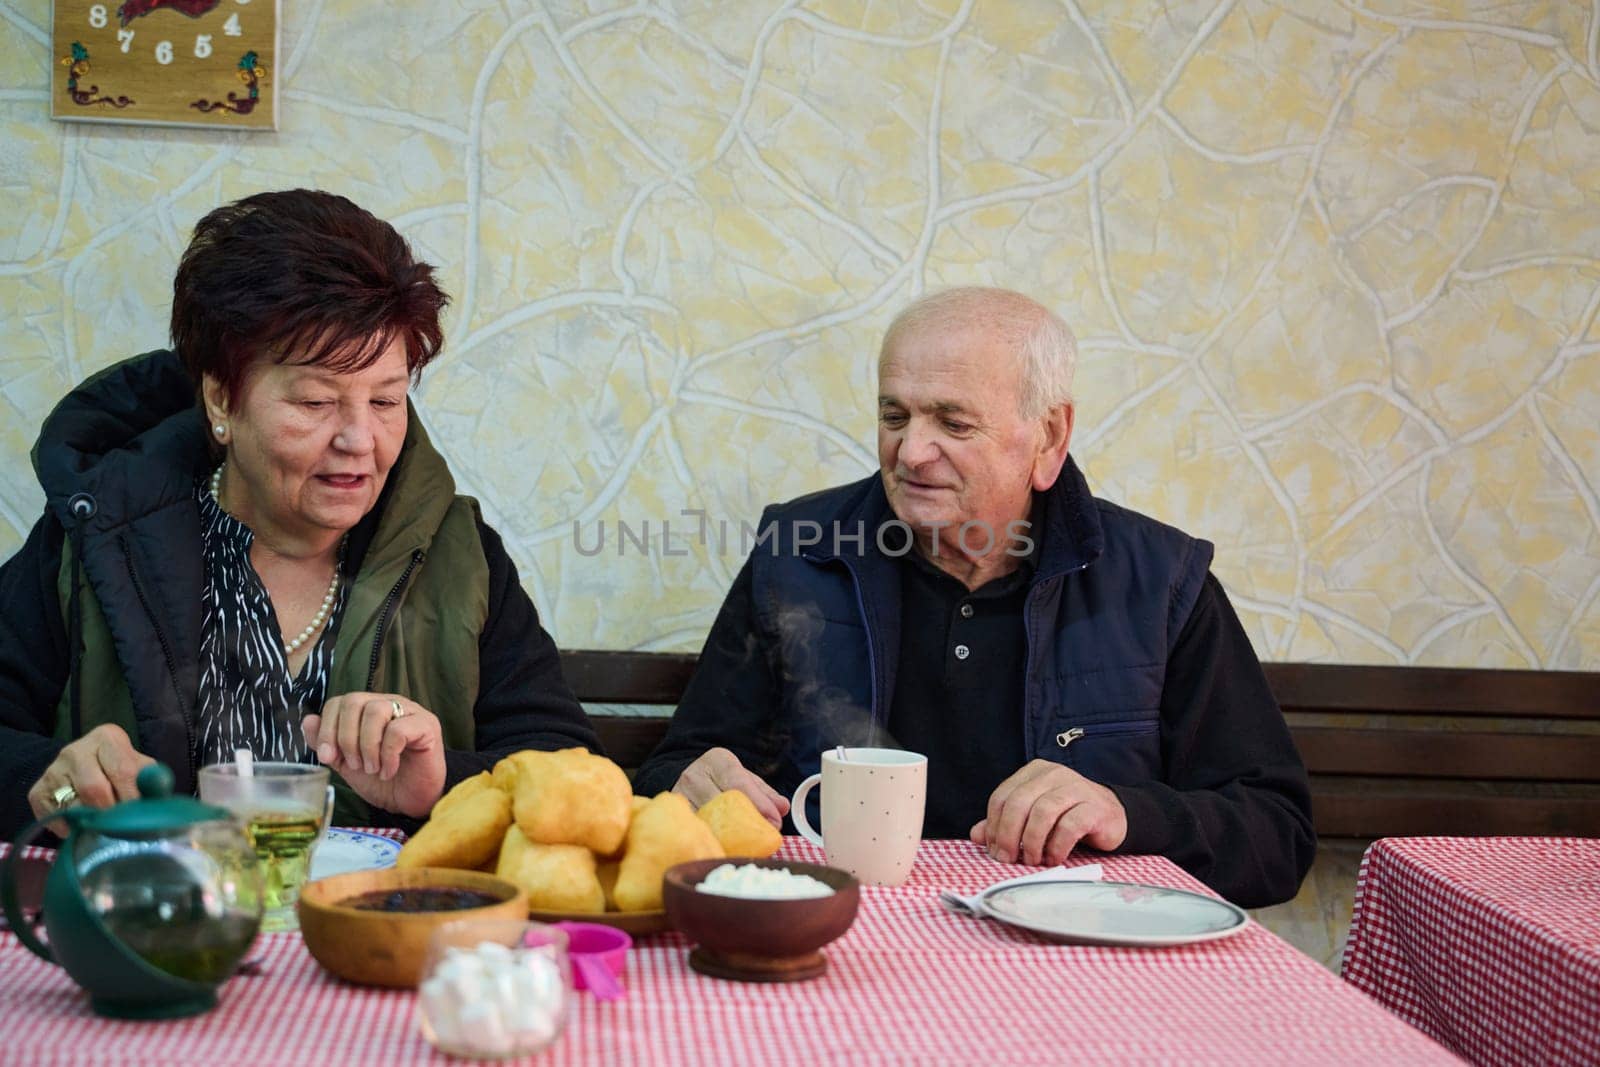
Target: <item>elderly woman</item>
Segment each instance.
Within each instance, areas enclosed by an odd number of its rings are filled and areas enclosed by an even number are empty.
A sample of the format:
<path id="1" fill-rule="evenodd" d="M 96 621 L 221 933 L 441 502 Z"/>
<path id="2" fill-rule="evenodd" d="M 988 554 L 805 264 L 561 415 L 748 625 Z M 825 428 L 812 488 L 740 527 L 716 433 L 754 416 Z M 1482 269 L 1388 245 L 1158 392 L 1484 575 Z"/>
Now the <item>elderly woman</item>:
<path id="1" fill-rule="evenodd" d="M 171 323 L 174 346 L 111 366 L 70 393 L 47 418 L 32 456 L 48 505 L 21 550 L 0 569 L 0 832 L 9 837 L 23 822 L 72 803 L 107 805 L 134 795 L 135 774 L 154 758 L 172 766 L 181 789 L 193 789 L 197 768 L 248 747 L 256 758 L 325 763 L 339 786 L 338 822 L 403 824 L 426 815 L 443 790 L 519 748 L 597 747 L 591 725 L 563 681 L 557 655 L 499 539 L 468 498 L 456 496 L 450 472 L 408 406 L 407 390 L 441 346 L 439 313 L 447 298 L 395 229 L 340 196 L 299 190 L 250 196 L 202 218 L 177 272 Z"/>

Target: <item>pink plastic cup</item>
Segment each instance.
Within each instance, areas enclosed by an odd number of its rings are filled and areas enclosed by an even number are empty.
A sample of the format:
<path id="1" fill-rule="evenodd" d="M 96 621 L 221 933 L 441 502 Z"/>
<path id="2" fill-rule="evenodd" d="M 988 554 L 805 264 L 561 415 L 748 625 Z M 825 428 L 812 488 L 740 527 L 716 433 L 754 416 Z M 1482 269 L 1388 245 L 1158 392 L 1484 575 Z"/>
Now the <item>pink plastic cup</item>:
<path id="1" fill-rule="evenodd" d="M 552 925 L 566 933 L 568 940 L 568 952 L 572 965 L 574 987 L 579 990 L 587 989 L 597 1000 L 615 1000 L 626 994 L 620 980 L 633 939 L 624 931 L 604 924 L 564 921 Z"/>

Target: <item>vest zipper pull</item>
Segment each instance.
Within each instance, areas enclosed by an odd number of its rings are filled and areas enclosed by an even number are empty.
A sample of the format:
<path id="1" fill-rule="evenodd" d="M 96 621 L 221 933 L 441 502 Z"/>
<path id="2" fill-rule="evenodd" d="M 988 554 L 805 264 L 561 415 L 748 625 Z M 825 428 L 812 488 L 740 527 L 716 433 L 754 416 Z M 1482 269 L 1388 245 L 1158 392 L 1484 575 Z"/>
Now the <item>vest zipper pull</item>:
<path id="1" fill-rule="evenodd" d="M 1084 736 L 1085 730 L 1082 728 L 1073 728 L 1057 734 L 1055 739 L 1058 746 L 1064 749 L 1068 747 L 1072 742 Z"/>

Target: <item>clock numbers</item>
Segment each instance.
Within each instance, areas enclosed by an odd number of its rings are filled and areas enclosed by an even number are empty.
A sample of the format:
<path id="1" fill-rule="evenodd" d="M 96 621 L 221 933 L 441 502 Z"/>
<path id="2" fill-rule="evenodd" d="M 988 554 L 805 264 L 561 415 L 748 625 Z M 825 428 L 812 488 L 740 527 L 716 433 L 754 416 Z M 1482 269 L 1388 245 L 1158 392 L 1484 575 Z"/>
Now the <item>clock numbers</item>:
<path id="1" fill-rule="evenodd" d="M 103 4 L 93 4 L 88 9 L 88 21 L 92 28 L 106 28 L 109 24 L 109 15 L 107 6 Z M 213 53 L 213 34 L 198 34 L 194 43 L 194 56 L 199 59 L 209 58 Z M 154 52 L 157 62 L 163 65 L 170 65 L 174 59 L 174 47 L 171 41 L 164 40 L 156 44 Z M 135 30 L 117 27 L 116 34 L 120 50 L 124 55 L 130 52 L 131 45 L 135 38 Z M 229 15 L 223 26 L 224 35 L 231 37 L 238 37 L 244 34 L 237 12 Z M 240 4 L 246 4 L 250 0 L 235 0 Z"/>

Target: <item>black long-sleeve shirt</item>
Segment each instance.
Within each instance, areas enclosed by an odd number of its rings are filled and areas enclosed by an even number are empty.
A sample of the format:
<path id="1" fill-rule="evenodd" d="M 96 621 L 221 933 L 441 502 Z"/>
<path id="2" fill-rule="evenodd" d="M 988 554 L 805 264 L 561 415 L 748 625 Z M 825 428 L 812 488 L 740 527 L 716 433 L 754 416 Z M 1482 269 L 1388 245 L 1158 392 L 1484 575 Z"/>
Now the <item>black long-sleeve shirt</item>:
<path id="1" fill-rule="evenodd" d="M 1315 854 L 1307 775 L 1248 639 L 1219 582 L 1210 573 L 1168 659 L 1160 708 L 1162 778 L 1140 784 L 1110 786 L 1126 810 L 1129 832 L 1118 852 L 1163 854 L 1237 904 L 1256 907 L 1293 897 Z M 772 652 L 760 648 L 748 561 L 728 594 L 665 738 L 635 777 L 635 791 L 645 795 L 671 788 L 687 765 L 711 747 L 728 747 L 751 771 L 771 779 L 787 732 L 776 719 L 782 691 Z M 989 795 L 972 783 L 982 779 L 1002 780 L 1017 767 L 987 768 L 987 774 L 941 775 L 930 763 L 930 780 L 943 779 L 942 789 L 965 792 L 937 799 L 946 824 L 929 828 L 953 833 L 983 817 Z M 988 705 L 974 709 L 972 729 L 1017 713 L 1017 708 Z M 900 662 L 899 678 L 931 673 L 929 664 Z M 951 737 L 937 746 L 948 755 L 978 751 Z"/>
<path id="2" fill-rule="evenodd" d="M 1034 564 L 1030 558 L 1015 570 L 970 591 L 961 582 L 918 555 L 909 554 L 900 569 L 902 618 L 913 624 L 901 626 L 900 664 L 919 664 L 919 669 L 897 671 L 888 721 L 889 738 L 900 747 L 926 755 L 929 761 L 923 836 L 929 838 L 966 838 L 974 823 L 984 817 L 987 802 L 996 787 L 1027 760 L 1022 716 L 1027 641 L 1023 613 Z"/>

